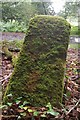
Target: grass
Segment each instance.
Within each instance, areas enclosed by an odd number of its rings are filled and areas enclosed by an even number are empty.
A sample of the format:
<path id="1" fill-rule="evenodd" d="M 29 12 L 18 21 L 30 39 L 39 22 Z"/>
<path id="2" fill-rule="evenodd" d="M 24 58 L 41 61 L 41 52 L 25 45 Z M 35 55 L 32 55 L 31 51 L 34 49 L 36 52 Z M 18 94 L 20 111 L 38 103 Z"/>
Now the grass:
<path id="1" fill-rule="evenodd" d="M 80 43 L 70 43 L 69 46 L 69 48 L 80 49 Z"/>
<path id="2" fill-rule="evenodd" d="M 78 26 L 71 26 L 71 31 L 70 35 L 79 35 L 80 37 L 80 28 L 79 30 Z"/>

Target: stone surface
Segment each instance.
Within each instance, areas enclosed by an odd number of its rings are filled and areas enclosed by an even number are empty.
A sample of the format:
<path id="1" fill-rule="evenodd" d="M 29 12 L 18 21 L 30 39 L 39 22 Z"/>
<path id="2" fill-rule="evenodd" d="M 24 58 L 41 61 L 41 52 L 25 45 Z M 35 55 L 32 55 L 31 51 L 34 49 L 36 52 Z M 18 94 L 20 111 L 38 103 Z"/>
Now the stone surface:
<path id="1" fill-rule="evenodd" d="M 12 76 L 6 90 L 3 100 L 4 103 L 7 102 L 11 101 L 8 97 L 7 95 L 11 93 L 13 96 L 12 101 L 13 101 L 19 97 L 22 97 L 23 102 L 25 100 L 29 102 L 34 106 L 44 106 L 49 102 L 54 106 L 58 106 L 62 101 L 63 92 L 64 72 L 66 58 L 68 45 L 69 41 L 70 28 L 70 24 L 64 19 L 60 17 L 48 16 L 42 15 L 44 16 L 41 15 L 37 16 L 36 16 L 30 20 L 29 27 L 27 31 L 25 39 L 23 45 L 22 49 L 19 56 L 18 61 L 15 68 Z"/>

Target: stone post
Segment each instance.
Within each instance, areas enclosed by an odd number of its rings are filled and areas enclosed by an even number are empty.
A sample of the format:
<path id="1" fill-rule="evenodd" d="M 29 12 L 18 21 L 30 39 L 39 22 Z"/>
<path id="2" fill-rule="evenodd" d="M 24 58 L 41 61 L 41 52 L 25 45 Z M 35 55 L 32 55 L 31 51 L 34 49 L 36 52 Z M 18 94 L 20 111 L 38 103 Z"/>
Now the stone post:
<path id="1" fill-rule="evenodd" d="M 9 99 L 7 95 L 11 93 L 13 95 L 12 99 L 13 101 L 19 97 L 22 97 L 23 102 L 25 100 L 34 106 L 45 106 L 49 101 L 53 106 L 57 106 L 62 102 L 64 83 L 64 71 L 66 60 L 67 51 L 69 40 L 70 28 L 70 24 L 64 19 L 60 17 L 55 16 L 39 15 L 40 16 L 36 16 L 30 20 L 29 27 L 27 31 L 26 35 L 21 52 L 20 53 L 17 64 L 11 77 L 5 93 L 3 101 L 4 101 L 4 103 L 9 101 Z"/>

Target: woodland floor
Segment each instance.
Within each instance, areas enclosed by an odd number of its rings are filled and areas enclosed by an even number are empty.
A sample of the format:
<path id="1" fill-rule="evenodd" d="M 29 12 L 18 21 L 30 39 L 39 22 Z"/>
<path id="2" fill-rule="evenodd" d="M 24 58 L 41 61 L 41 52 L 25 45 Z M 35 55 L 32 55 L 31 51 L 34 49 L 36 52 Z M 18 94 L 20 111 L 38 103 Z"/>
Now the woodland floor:
<path id="1" fill-rule="evenodd" d="M 66 63 L 66 69 L 64 81 L 65 81 L 64 84 L 64 90 L 63 105 L 61 109 L 57 109 L 57 110 L 60 114 L 57 118 L 53 119 L 50 120 L 80 120 L 80 68 L 79 63 L 80 53 L 80 49 L 77 49 L 69 48 L 68 51 Z M 12 64 L 10 60 L 7 60 L 7 58 L 2 56 L 2 67 L 0 71 L 0 84 L 2 81 L 2 88 L 4 92 L 5 90 L 5 89 L 9 81 L 9 79 L 12 73 L 13 69 L 14 69 Z M 7 119 L 1 119 L 4 120 L 9 120 Z M 66 114 L 65 111 L 65 110 L 67 110 Z M 12 118 L 11 120 L 13 120 Z M 38 120 L 37 118 L 36 120 Z"/>

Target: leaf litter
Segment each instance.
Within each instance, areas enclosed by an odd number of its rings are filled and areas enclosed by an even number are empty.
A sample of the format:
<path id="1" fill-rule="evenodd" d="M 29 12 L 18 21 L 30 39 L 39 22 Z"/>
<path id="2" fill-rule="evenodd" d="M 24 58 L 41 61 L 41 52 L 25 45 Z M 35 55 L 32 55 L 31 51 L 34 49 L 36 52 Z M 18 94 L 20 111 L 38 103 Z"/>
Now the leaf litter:
<path id="1" fill-rule="evenodd" d="M 47 113 L 50 113 L 53 114 L 51 115 L 46 116 L 48 117 L 44 120 L 48 120 L 52 118 L 52 115 L 54 114 L 58 113 L 60 113 L 56 115 L 58 116 L 53 116 L 54 120 L 79 120 L 80 118 L 80 65 L 79 61 L 80 53 L 80 49 L 76 50 L 78 49 L 69 48 L 68 51 L 66 63 L 65 77 L 64 80 L 64 88 L 63 103 L 62 102 L 61 107 L 60 109 L 53 107 L 52 111 L 52 108 L 50 112 L 49 109 Z M 2 60 L 1 62 L 2 64 L 0 72 L 0 83 L 2 83 L 2 89 L 4 94 L 4 92 L 6 87 L 9 81 L 10 75 L 11 77 L 12 72 L 14 69 L 14 68 L 11 61 L 6 58 L 6 56 L 2 56 Z M 32 113 L 30 113 L 30 109 L 31 111 L 35 111 L 34 114 L 35 116 L 36 114 L 37 119 L 38 120 L 39 117 L 40 119 L 40 114 L 45 117 L 45 114 L 42 113 L 45 113 L 46 109 L 46 107 L 41 107 L 36 113 L 37 108 L 30 107 L 28 110 L 29 114 L 32 115 Z M 13 120 L 15 114 L 19 114 L 20 111 L 23 116 L 24 116 L 27 114 L 21 111 L 24 111 L 19 109 L 16 110 L 16 106 L 15 109 L 13 109 L 11 108 L 13 112 L 12 112 L 10 120 Z M 7 120 L 7 118 L 8 117 L 4 117 L 4 113 L 8 110 L 3 110 L 2 120 Z M 25 112 L 27 109 L 26 105 L 24 108 Z M 53 111 L 54 110 L 57 112 L 55 113 L 56 112 L 53 113 Z M 36 120 L 36 118 L 34 119 L 35 120 Z M 20 117 L 19 115 L 18 117 Z M 8 119 L 9 120 L 9 117 Z"/>

